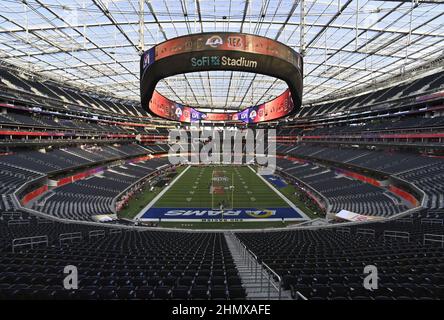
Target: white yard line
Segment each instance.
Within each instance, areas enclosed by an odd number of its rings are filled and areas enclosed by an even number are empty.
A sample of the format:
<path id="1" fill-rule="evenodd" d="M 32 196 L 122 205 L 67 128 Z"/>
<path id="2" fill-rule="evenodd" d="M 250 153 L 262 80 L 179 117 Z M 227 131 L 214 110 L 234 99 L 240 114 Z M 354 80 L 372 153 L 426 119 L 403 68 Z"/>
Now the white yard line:
<path id="1" fill-rule="evenodd" d="M 286 197 L 281 193 L 270 183 L 263 177 L 256 172 L 250 165 L 247 166 L 268 186 L 279 196 L 294 210 L 299 214 L 300 214 L 302 218 L 304 218 L 308 220 L 310 220 L 310 219 L 302 210 L 297 207 Z"/>
<path id="2" fill-rule="evenodd" d="M 183 170 L 181 174 L 180 174 L 166 187 L 150 202 L 133 218 L 133 220 L 140 219 L 146 211 L 152 207 L 171 187 L 180 179 L 191 166 L 188 166 L 187 168 Z"/>

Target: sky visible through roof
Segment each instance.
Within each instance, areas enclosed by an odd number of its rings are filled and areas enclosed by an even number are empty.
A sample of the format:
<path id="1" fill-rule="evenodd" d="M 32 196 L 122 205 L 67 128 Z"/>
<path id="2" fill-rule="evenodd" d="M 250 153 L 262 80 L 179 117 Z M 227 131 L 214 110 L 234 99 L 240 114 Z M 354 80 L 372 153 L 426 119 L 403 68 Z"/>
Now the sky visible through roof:
<path id="1" fill-rule="evenodd" d="M 101 90 L 122 98 L 139 100 L 139 20 L 144 19 L 144 49 L 171 38 L 191 33 L 225 31 L 252 33 L 278 40 L 300 52 L 301 40 L 301 25 L 305 24 L 304 35 L 306 50 L 304 64 L 304 101 L 315 101 L 396 76 L 403 70 L 408 70 L 444 55 L 444 4 L 403 1 L 328 0 L 304 1 L 304 13 L 305 19 L 301 19 L 301 1 L 273 0 L 143 0 L 143 16 L 139 0 L 77 0 L 69 1 L 47 0 L 0 0 L 0 59 L 37 73 L 92 90 Z M 162 80 L 157 87 L 161 93 L 176 101 L 202 108 L 233 110 L 257 104 L 274 98 L 287 88 L 284 82 L 271 77 L 242 72 L 214 71 L 178 75 Z"/>

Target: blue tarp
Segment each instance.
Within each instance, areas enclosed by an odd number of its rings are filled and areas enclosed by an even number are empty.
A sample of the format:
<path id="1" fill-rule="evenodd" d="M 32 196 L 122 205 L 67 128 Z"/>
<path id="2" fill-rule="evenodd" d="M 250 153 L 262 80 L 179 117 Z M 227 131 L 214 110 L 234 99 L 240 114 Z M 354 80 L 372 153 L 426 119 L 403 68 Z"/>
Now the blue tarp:
<path id="1" fill-rule="evenodd" d="M 274 185 L 274 186 L 278 188 L 282 188 L 287 186 L 287 183 L 280 178 L 280 177 L 273 175 L 264 175 L 263 177 L 269 182 Z"/>

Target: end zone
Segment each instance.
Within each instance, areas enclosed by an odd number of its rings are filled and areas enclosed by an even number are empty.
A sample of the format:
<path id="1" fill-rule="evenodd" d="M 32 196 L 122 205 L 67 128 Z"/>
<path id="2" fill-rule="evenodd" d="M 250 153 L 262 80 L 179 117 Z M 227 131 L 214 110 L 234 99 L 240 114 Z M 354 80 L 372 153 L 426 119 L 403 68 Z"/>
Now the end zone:
<path id="1" fill-rule="evenodd" d="M 207 222 L 224 220 L 233 221 L 305 221 L 307 218 L 302 217 L 299 213 L 291 208 L 268 208 L 264 209 L 250 208 L 240 208 L 229 210 L 214 210 L 210 208 L 149 208 L 140 216 L 140 221 L 159 221 L 182 222 Z"/>

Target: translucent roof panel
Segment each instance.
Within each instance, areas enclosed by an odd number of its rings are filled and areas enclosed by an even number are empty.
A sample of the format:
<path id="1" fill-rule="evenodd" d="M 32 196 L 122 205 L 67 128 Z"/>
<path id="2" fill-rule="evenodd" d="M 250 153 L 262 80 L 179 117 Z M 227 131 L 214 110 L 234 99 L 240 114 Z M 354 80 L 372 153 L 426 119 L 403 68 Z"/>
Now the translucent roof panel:
<path id="1" fill-rule="evenodd" d="M 141 47 L 146 50 L 158 43 L 177 36 L 200 32 L 223 31 L 253 33 L 281 41 L 304 53 L 304 103 L 321 101 L 337 94 L 342 94 L 386 80 L 440 57 L 444 51 L 444 4 L 442 0 L 399 1 L 339 0 L 110 0 L 0 0 L 0 60 L 86 90 L 103 92 L 124 99 L 139 100 L 139 60 Z M 173 100 L 206 109 L 234 110 L 267 101 L 279 95 L 287 87 L 282 81 L 265 76 L 239 72 L 200 72 L 166 78 L 159 83 L 158 90 Z"/>

